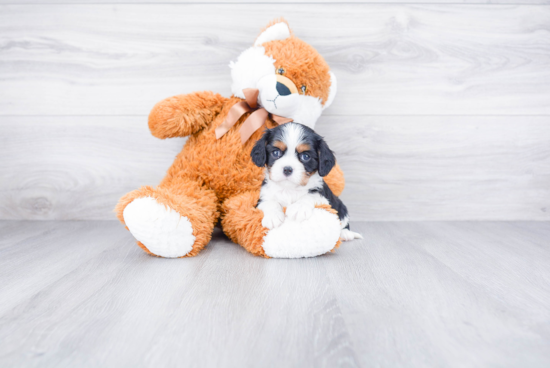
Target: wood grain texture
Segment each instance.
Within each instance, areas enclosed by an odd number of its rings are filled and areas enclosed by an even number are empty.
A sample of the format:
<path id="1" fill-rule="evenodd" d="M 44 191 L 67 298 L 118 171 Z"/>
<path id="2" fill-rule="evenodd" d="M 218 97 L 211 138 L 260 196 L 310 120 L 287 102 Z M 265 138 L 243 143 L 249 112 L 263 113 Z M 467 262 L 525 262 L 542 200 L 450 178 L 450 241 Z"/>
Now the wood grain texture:
<path id="1" fill-rule="evenodd" d="M 347 183 L 342 198 L 348 207 L 354 220 L 550 220 L 550 117 L 449 117 L 443 116 L 397 117 L 322 117 L 316 130 L 327 139 L 345 173 Z M 157 185 L 181 148 L 185 139 L 159 140 L 149 134 L 145 117 L 0 117 L 0 183 L 0 219 L 114 219 L 112 209 L 122 195 L 143 185 Z"/>
<path id="2" fill-rule="evenodd" d="M 57 222 L 24 222 L 4 221 L 0 223 L 0 345 L 0 365 L 8 367 L 113 366 L 151 367 L 168 366 L 205 367 L 375 367 L 380 366 L 437 367 L 547 367 L 550 363 L 550 271 L 547 265 L 550 260 L 550 223 L 444 223 L 352 223 L 352 228 L 364 234 L 365 240 L 345 243 L 334 253 L 312 259 L 268 260 L 252 256 L 217 232 L 211 244 L 196 258 L 170 260 L 147 256 L 134 243 L 130 234 L 114 221 Z"/>
<path id="3" fill-rule="evenodd" d="M 342 198 L 349 208 L 353 219 L 361 220 L 550 220 L 550 117 L 467 117 L 428 116 L 420 117 L 397 117 L 360 117 L 348 119 L 337 117 L 326 118 L 317 130 L 326 137 L 331 148 L 335 151 L 346 176 L 346 186 Z"/>
<path id="4" fill-rule="evenodd" d="M 325 4 L 329 3 L 334 4 L 344 3 L 365 4 L 510 4 L 515 5 L 536 4 L 550 4 L 550 0 L 300 0 L 299 3 L 312 4 Z M 0 4 L 12 4 L 16 5 L 25 4 L 53 5 L 62 4 L 150 4 L 155 2 L 151 0 L 26 0 L 22 1 L 8 0 L 0 0 Z M 207 1 L 201 2 L 194 0 L 163 0 L 162 3 L 167 4 L 193 4 L 197 3 L 214 5 L 221 4 L 259 4 L 257 3 L 268 4 L 295 3 L 295 1 L 289 0 L 272 0 L 268 1 L 246 0 L 235 1 L 231 0 L 227 0 Z"/>
<path id="5" fill-rule="evenodd" d="M 336 257 L 323 258 L 344 321 L 347 327 L 360 367 L 408 366 L 471 367 L 506 366 L 544 367 L 550 363 L 549 319 L 550 313 L 550 273 L 548 268 L 550 223 L 506 223 L 467 222 L 459 223 L 402 222 L 398 223 L 368 223 L 359 227 L 367 239 L 364 246 L 353 243 L 343 247 Z M 381 350 L 389 352 L 381 355 Z"/>
<path id="6" fill-rule="evenodd" d="M 141 186 L 158 184 L 186 140 L 179 138 L 163 141 L 153 137 L 148 130 L 146 116 L 136 117 L 0 117 L 0 152 L 6 159 L 0 161 L 0 218 L 13 219 L 114 219 L 113 207 L 122 195 Z"/>
<path id="7" fill-rule="evenodd" d="M 550 115 L 550 39 L 549 35 L 550 7 L 545 5 L 459 5 L 347 4 L 279 4 L 276 15 L 285 15 L 293 26 L 296 34 L 317 48 L 332 67 L 339 80 L 339 96 L 326 114 L 342 116 L 367 115 L 446 115 L 461 114 L 498 115 Z M 274 16 L 273 4 L 51 5 L 3 5 L 0 14 L 0 115 L 144 115 L 158 101 L 168 96 L 198 90 L 212 90 L 229 95 L 230 80 L 228 64 L 250 45 L 260 29 Z"/>
<path id="8" fill-rule="evenodd" d="M 371 4 L 279 4 L 277 10 L 288 18 L 297 34 L 319 49 L 339 77 L 339 96 L 317 126 L 335 151 L 348 179 L 343 198 L 355 220 L 550 220 L 550 192 L 550 67 L 550 6 L 543 5 Z M 228 62 L 249 46 L 260 28 L 273 17 L 273 4 L 68 4 L 43 3 L 32 5 L 0 5 L 0 156 L 0 219 L 112 219 L 112 208 L 121 195 L 140 186 L 158 183 L 185 140 L 158 141 L 150 136 L 144 121 L 153 104 L 168 96 L 208 88 L 228 95 L 230 84 Z"/>

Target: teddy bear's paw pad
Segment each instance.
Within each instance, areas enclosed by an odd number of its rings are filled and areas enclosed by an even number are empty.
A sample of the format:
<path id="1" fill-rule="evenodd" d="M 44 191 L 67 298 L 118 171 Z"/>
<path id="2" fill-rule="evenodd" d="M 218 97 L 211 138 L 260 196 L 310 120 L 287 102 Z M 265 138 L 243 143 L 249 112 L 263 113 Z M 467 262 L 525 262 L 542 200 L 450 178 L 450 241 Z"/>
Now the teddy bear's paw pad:
<path id="1" fill-rule="evenodd" d="M 172 258 L 182 257 L 191 251 L 195 240 L 192 225 L 188 219 L 169 207 L 159 203 L 154 198 L 148 197 L 133 200 L 124 210 L 123 215 L 125 223 L 133 236 L 139 241 L 145 245 L 150 252 L 161 257 Z"/>
<path id="2" fill-rule="evenodd" d="M 322 209 L 315 208 L 312 213 L 311 217 L 301 222 L 285 220 L 282 225 L 274 229 L 270 230 L 264 238 L 263 248 L 267 256 L 274 258 L 291 258 L 314 257 L 331 251 L 335 246 L 339 239 L 341 227 L 338 217 L 334 214 Z"/>

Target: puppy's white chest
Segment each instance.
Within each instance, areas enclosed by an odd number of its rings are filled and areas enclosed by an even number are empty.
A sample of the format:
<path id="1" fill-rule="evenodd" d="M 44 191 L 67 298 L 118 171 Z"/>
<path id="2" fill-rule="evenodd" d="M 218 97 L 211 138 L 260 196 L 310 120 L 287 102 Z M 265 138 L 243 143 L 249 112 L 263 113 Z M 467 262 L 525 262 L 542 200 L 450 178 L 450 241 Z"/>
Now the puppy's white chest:
<path id="1" fill-rule="evenodd" d="M 269 196 L 271 200 L 276 200 L 282 207 L 287 207 L 296 202 L 301 198 L 308 194 L 307 190 L 303 190 L 302 188 L 283 188 L 273 184 L 269 191 Z"/>

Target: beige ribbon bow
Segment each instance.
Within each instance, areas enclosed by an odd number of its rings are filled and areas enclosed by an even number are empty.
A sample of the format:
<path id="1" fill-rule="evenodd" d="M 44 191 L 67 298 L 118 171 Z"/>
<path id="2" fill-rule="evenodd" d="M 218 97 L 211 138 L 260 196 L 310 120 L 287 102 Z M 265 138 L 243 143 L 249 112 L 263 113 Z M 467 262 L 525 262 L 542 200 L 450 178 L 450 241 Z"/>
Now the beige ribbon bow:
<path id="1" fill-rule="evenodd" d="M 247 118 L 242 125 L 239 131 L 240 132 L 242 144 L 245 144 L 252 134 L 263 126 L 269 115 L 279 125 L 293 121 L 293 120 L 269 113 L 265 108 L 258 108 L 257 101 L 259 90 L 252 88 L 247 88 L 242 90 L 245 96 L 245 101 L 239 102 L 231 107 L 226 118 L 222 124 L 215 129 L 216 138 L 219 139 L 232 128 L 241 117 L 243 115 L 248 112 L 253 111 Z"/>

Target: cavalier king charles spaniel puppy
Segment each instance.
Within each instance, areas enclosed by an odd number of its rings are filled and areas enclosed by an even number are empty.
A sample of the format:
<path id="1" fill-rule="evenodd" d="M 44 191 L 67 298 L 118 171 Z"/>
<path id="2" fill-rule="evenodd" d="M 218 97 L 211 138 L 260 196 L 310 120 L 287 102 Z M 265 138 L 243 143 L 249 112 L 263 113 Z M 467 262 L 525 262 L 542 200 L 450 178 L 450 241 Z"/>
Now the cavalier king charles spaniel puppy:
<path id="1" fill-rule="evenodd" d="M 323 179 L 335 165 L 335 156 L 322 137 L 306 126 L 298 123 L 287 123 L 271 129 L 267 129 L 261 139 L 257 141 L 251 152 L 252 161 L 258 166 L 266 168 L 266 174 L 261 188 L 260 197 L 257 208 L 263 211 L 264 215 L 262 225 L 270 230 L 281 225 L 286 220 L 301 222 L 310 218 L 316 205 L 328 204 L 337 211 L 341 224 L 340 238 L 344 241 L 356 239 L 363 239 L 361 235 L 350 230 L 348 210 L 341 200 L 334 195 Z M 286 208 L 286 217 L 283 209 Z"/>

